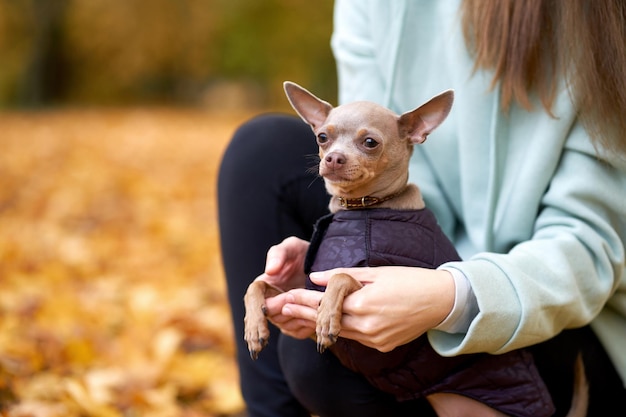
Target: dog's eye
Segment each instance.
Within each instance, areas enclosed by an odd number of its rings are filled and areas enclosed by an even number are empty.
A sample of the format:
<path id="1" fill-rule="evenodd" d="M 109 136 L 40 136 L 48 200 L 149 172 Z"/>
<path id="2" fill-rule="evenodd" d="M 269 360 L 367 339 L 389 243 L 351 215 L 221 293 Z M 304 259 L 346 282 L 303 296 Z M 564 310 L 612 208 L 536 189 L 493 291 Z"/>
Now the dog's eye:
<path id="1" fill-rule="evenodd" d="M 322 144 L 327 142 L 328 140 L 328 138 L 326 134 L 324 133 L 319 133 L 317 137 L 318 143 Z"/>
<path id="2" fill-rule="evenodd" d="M 377 147 L 379 143 L 375 140 L 372 138 L 369 137 L 364 140 L 363 145 L 367 148 L 373 149 L 373 148 Z"/>

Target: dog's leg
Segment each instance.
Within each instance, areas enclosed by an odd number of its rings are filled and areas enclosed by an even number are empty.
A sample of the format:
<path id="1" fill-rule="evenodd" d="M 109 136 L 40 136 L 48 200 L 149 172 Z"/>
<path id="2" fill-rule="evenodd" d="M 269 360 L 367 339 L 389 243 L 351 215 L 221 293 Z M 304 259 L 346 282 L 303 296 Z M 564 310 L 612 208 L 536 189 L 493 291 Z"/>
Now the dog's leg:
<path id="1" fill-rule="evenodd" d="M 316 326 L 317 344 L 318 351 L 321 353 L 337 341 L 341 328 L 341 321 L 343 301 L 346 296 L 363 287 L 363 285 L 348 274 L 341 273 L 334 275 L 330 278 L 326 289 L 319 306 L 318 310 Z"/>
<path id="2" fill-rule="evenodd" d="M 265 298 L 277 295 L 283 291 L 278 288 L 260 280 L 256 280 L 250 284 L 244 297 L 244 304 L 246 313 L 244 319 L 244 338 L 247 343 L 251 358 L 256 360 L 261 350 L 267 345 L 270 336 L 266 315 Z"/>

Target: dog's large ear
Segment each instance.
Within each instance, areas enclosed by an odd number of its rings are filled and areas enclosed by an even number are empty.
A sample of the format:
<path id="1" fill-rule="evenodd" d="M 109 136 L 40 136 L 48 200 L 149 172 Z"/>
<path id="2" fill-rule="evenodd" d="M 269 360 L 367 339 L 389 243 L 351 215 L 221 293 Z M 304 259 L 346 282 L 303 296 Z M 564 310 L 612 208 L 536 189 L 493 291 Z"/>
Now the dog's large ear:
<path id="1" fill-rule="evenodd" d="M 429 134 L 443 122 L 450 112 L 454 98 L 453 90 L 447 90 L 434 97 L 421 106 L 414 110 L 403 114 L 399 118 L 398 127 L 402 136 L 410 138 L 411 142 L 415 144 L 424 142 Z"/>
<path id="2" fill-rule="evenodd" d="M 312 127 L 315 129 L 321 125 L 326 119 L 333 107 L 328 103 L 318 98 L 307 90 L 292 82 L 286 81 L 283 85 L 288 99 L 291 105 L 301 118 Z"/>

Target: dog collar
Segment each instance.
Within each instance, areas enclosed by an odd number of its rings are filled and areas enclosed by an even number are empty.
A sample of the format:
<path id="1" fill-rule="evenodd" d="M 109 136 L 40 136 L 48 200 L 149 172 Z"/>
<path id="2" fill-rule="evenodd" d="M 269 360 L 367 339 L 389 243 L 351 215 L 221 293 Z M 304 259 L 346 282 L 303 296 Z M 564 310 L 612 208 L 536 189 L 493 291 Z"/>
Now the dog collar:
<path id="1" fill-rule="evenodd" d="M 400 192 L 379 198 L 371 196 L 366 196 L 359 198 L 346 198 L 339 196 L 337 198 L 342 208 L 347 209 L 365 208 L 376 205 L 389 200 L 399 195 Z"/>

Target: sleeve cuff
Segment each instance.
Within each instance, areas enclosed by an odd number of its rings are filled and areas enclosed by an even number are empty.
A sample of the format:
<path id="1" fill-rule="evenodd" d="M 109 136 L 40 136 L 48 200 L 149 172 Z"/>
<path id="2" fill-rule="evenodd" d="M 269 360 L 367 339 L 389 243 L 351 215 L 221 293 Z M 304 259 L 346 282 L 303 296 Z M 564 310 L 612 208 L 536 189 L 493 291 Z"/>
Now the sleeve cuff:
<path id="1" fill-rule="evenodd" d="M 452 309 L 448 316 L 438 325 L 434 329 L 449 333 L 466 333 L 472 321 L 478 314 L 479 310 L 476 298 L 469 281 L 465 275 L 460 270 L 453 268 L 439 268 L 445 270 L 451 273 L 453 277 L 455 285 L 455 301 Z"/>

